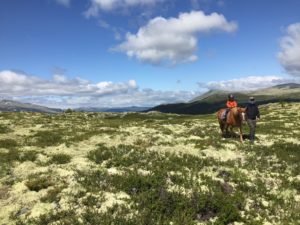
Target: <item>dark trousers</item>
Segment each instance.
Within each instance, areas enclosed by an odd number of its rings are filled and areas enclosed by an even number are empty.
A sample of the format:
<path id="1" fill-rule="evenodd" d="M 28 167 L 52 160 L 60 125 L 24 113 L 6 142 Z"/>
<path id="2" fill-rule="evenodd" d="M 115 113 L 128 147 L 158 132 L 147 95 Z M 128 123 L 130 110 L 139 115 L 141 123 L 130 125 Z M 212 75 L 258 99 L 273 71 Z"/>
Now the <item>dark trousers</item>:
<path id="1" fill-rule="evenodd" d="M 255 137 L 256 121 L 256 120 L 247 119 L 247 123 L 250 129 L 250 137 L 249 137 L 251 142 L 254 142 Z"/>
<path id="2" fill-rule="evenodd" d="M 226 108 L 225 113 L 224 111 L 223 118 L 221 118 L 225 121 L 226 121 L 228 113 L 229 113 L 230 109 L 231 108 Z"/>

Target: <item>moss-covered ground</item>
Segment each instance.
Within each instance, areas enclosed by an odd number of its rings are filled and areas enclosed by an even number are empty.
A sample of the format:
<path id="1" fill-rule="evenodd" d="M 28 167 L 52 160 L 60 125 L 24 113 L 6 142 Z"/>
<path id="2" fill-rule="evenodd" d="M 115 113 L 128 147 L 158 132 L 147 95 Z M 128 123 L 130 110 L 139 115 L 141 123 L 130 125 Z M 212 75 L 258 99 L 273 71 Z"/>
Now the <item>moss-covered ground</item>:
<path id="1" fill-rule="evenodd" d="M 0 113 L 0 225 L 20 224 L 107 225 L 155 225 L 230 224 L 300 224 L 300 103 L 289 104 L 271 104 L 259 107 L 262 115 L 257 127 L 256 142 L 252 146 L 247 139 L 248 129 L 244 124 L 245 141 L 242 145 L 237 137 L 221 138 L 215 114 L 191 116 L 155 113 L 70 113 L 52 114 L 30 113 Z"/>

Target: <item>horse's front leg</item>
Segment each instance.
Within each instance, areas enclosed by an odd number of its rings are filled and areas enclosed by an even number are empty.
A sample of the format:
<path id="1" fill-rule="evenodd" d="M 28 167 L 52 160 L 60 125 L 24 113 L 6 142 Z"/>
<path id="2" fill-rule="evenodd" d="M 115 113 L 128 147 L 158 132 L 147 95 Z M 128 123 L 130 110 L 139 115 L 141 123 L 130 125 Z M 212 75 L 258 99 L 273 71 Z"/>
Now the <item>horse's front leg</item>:
<path id="1" fill-rule="evenodd" d="M 231 126 L 230 129 L 230 133 L 231 137 L 234 137 L 235 135 L 233 130 L 233 126 Z"/>
<path id="2" fill-rule="evenodd" d="M 240 136 L 240 142 L 244 143 L 243 142 L 243 133 L 241 125 L 239 128 Z"/>

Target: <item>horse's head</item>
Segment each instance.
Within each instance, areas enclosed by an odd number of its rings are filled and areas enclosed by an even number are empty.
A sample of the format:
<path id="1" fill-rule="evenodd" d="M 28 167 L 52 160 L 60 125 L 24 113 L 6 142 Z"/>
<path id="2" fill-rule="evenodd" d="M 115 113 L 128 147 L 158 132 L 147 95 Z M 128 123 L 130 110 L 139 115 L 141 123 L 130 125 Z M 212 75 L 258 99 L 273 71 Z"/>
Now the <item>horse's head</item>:
<path id="1" fill-rule="evenodd" d="M 239 108 L 239 110 L 238 110 L 241 116 L 242 120 L 242 121 L 246 121 L 246 115 L 245 117 L 246 108 Z"/>

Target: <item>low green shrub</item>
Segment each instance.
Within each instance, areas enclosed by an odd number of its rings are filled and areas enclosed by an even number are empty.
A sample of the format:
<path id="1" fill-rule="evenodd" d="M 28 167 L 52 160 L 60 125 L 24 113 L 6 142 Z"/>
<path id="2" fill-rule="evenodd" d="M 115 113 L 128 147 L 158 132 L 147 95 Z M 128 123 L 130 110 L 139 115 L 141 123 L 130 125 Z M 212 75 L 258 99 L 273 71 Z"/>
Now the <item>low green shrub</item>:
<path id="1" fill-rule="evenodd" d="M 57 212 L 53 211 L 46 214 L 43 214 L 37 218 L 33 218 L 26 221 L 19 219 L 16 223 L 16 225 L 26 225 L 30 224 L 39 225 L 53 224 L 68 225 L 84 225 L 83 223 L 78 220 L 78 215 L 76 215 L 76 211 L 71 209 L 70 210 L 66 210 Z"/>
<path id="2" fill-rule="evenodd" d="M 24 151 L 20 153 L 19 158 L 18 160 L 22 162 L 26 161 L 30 161 L 34 162 L 37 158 L 37 154 L 39 154 L 35 151 Z"/>
<path id="3" fill-rule="evenodd" d="M 56 186 L 48 190 L 46 195 L 41 198 L 41 202 L 48 202 L 50 203 L 55 202 L 59 202 L 60 198 L 60 195 L 61 191 L 66 187 L 63 185 L 59 186 Z"/>
<path id="4" fill-rule="evenodd" d="M 49 163 L 60 164 L 65 164 L 70 162 L 71 160 L 71 156 L 63 153 L 58 153 L 60 154 L 56 154 L 52 155 L 51 159 L 50 159 Z"/>
<path id="5" fill-rule="evenodd" d="M 13 149 L 17 147 L 18 145 L 18 144 L 15 140 L 11 139 L 4 139 L 0 140 L 0 147 L 2 148 Z"/>
<path id="6" fill-rule="evenodd" d="M 12 131 L 9 127 L 4 125 L 0 125 L 0 134 L 4 134 Z"/>
<path id="7" fill-rule="evenodd" d="M 28 181 L 26 182 L 26 186 L 27 186 L 29 190 L 38 192 L 39 191 L 43 189 L 45 189 L 53 185 L 53 182 L 49 176 L 45 176 L 41 175 L 37 176 L 38 175 L 34 175 L 30 176 Z"/>
<path id="8" fill-rule="evenodd" d="M 113 149 L 111 149 L 101 145 L 101 146 L 97 147 L 99 148 L 95 150 L 89 152 L 87 156 L 91 161 L 93 161 L 98 164 L 101 164 L 102 162 L 112 158 L 114 153 L 113 152 L 112 153 Z"/>
<path id="9" fill-rule="evenodd" d="M 57 131 L 39 131 L 32 137 L 35 138 L 35 145 L 41 147 L 54 146 L 62 143 L 63 141 L 63 136 L 64 136 L 61 132 Z"/>
<path id="10" fill-rule="evenodd" d="M 69 108 L 64 111 L 66 113 L 71 113 L 75 112 L 75 111 Z"/>

